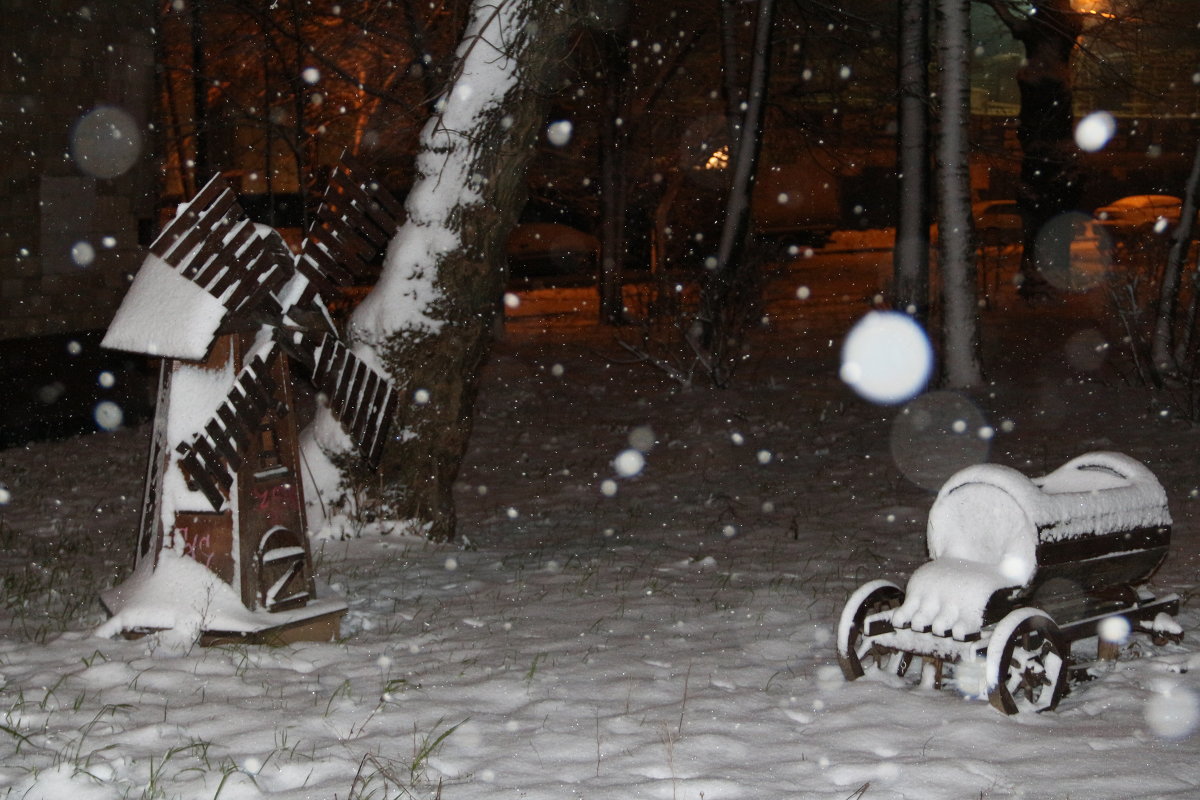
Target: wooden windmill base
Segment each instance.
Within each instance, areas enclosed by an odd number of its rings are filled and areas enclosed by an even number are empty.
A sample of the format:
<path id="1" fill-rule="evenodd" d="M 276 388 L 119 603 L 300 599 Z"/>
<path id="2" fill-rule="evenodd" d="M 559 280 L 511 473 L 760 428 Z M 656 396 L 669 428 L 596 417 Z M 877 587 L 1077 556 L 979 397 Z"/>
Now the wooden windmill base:
<path id="1" fill-rule="evenodd" d="M 344 608 L 315 617 L 249 633 L 210 631 L 202 632 L 199 642 L 202 647 L 233 644 L 246 644 L 276 646 L 283 646 L 300 642 L 333 642 L 339 637 L 341 621 L 347 610 Z"/>
<path id="2" fill-rule="evenodd" d="M 339 639 L 341 622 L 347 610 L 344 602 L 332 598 L 311 603 L 298 613 L 276 615 L 290 617 L 276 625 L 248 631 L 203 630 L 197 642 L 203 647 L 237 644 L 279 647 L 302 642 L 331 642 Z M 136 628 L 122 630 L 121 635 L 128 640 L 137 640 L 165 629 L 159 628 Z"/>

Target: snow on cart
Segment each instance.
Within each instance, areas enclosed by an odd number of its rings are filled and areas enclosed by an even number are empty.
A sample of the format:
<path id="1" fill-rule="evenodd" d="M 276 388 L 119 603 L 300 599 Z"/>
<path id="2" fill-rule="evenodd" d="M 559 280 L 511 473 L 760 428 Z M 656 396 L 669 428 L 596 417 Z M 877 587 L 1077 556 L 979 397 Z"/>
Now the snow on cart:
<path id="1" fill-rule="evenodd" d="M 968 696 L 986 696 L 994 707 L 1007 714 L 1054 709 L 1066 691 L 1072 642 L 1097 635 L 1100 659 L 1112 659 L 1128 634 L 1139 628 L 1160 641 L 1182 635 L 1172 616 L 1178 609 L 1177 595 L 1156 597 L 1143 587 L 1168 554 L 1171 521 L 1162 485 L 1144 465 L 1118 452 L 1097 452 L 1077 457 L 1043 478 L 1031 479 L 1011 468 L 989 464 L 971 466 L 955 474 L 941 489 L 930 510 L 926 534 L 931 560 L 912 573 L 905 590 L 886 580 L 870 581 L 852 594 L 841 615 L 837 635 L 839 662 L 846 680 L 855 680 L 873 668 L 903 676 L 920 660 L 922 682 L 937 688 L 951 683 Z"/>

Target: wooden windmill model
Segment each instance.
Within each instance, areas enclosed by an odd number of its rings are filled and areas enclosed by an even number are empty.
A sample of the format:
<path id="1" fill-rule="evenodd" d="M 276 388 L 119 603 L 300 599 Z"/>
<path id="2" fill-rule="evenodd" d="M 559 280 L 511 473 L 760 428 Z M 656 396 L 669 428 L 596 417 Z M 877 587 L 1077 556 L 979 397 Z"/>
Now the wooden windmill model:
<path id="1" fill-rule="evenodd" d="M 316 586 L 306 531 L 305 504 L 288 357 L 304 363 L 333 414 L 370 465 L 378 461 L 397 397 L 389 381 L 347 349 L 326 308 L 339 289 L 374 270 L 372 263 L 398 227 L 400 204 L 378 185 L 354 177 L 361 169 L 344 161 L 337 169 L 299 256 L 294 256 L 276 230 L 250 222 L 222 178 L 213 178 L 158 236 L 107 332 L 103 346 L 163 357 L 133 577 L 102 597 L 113 616 L 102 631 L 132 635 L 171 628 L 195 635 L 202 644 L 230 641 L 275 642 L 333 639 L 346 607 L 343 600 Z"/>

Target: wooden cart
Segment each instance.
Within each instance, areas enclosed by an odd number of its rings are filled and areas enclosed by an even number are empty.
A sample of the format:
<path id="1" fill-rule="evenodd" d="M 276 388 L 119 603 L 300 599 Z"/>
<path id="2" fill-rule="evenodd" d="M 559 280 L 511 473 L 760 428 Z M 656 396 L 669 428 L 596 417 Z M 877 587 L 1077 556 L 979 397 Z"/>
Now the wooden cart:
<path id="1" fill-rule="evenodd" d="M 1072 642 L 1097 635 L 1101 658 L 1114 658 L 1121 642 L 1135 629 L 1149 632 L 1159 640 L 1182 635 L 1171 616 L 1179 609 L 1177 595 L 1156 597 L 1143 587 L 1168 554 L 1171 521 L 1162 485 L 1144 465 L 1120 453 L 1097 452 L 1079 456 L 1041 479 L 1031 479 L 1013 469 L 997 465 L 976 465 L 958 472 L 942 487 L 930 511 L 926 538 L 932 560 L 915 570 L 904 590 L 888 580 L 870 581 L 852 594 L 842 612 L 837 633 L 839 662 L 847 681 L 862 677 L 867 669 L 888 669 L 903 677 L 918 660 L 923 682 L 936 688 L 950 683 L 968 696 L 986 696 L 994 707 L 1007 714 L 1054 709 L 1066 691 Z"/>

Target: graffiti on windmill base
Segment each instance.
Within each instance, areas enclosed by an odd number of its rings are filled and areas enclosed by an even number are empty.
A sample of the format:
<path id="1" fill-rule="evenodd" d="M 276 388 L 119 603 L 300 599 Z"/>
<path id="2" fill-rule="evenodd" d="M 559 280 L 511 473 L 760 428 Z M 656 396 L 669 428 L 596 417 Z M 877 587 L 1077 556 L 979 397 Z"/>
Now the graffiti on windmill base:
<path id="1" fill-rule="evenodd" d="M 199 512 L 177 514 L 174 530 L 181 542 L 184 554 L 206 567 L 226 582 L 232 583 L 234 576 L 234 565 L 232 531 L 227 516 L 222 514 Z"/>

